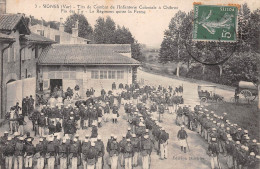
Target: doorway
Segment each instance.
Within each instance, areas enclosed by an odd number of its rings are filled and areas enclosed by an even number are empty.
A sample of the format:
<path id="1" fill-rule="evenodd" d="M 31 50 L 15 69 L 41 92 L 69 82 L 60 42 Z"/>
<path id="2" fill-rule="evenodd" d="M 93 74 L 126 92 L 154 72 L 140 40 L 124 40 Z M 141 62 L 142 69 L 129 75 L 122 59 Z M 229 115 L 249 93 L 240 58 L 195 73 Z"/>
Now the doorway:
<path id="1" fill-rule="evenodd" d="M 57 93 L 58 90 L 62 90 L 62 79 L 50 79 L 50 84 L 51 92 L 52 94 L 55 90 Z"/>

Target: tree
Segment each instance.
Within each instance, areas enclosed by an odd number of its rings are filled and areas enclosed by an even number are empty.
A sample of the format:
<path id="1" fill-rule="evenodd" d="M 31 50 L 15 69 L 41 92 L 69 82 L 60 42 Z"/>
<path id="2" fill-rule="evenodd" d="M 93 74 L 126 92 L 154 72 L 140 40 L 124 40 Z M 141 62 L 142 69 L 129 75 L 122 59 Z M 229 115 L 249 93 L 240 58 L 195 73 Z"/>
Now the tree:
<path id="1" fill-rule="evenodd" d="M 179 75 L 180 63 L 186 59 L 183 58 L 188 57 L 184 44 L 184 40 L 182 38 L 181 33 L 183 32 L 182 27 L 182 26 L 184 19 L 186 16 L 185 12 L 180 11 L 179 10 L 171 20 L 169 25 L 169 29 L 164 32 L 164 37 L 163 41 L 161 45 L 159 56 L 159 61 L 163 63 L 172 62 L 173 62 L 177 63 L 176 74 L 178 77 Z"/>
<path id="2" fill-rule="evenodd" d="M 79 24 L 78 26 L 79 32 L 78 31 L 78 36 L 83 38 L 92 39 L 93 30 L 91 26 L 84 15 L 75 13 L 75 14 L 68 16 L 64 24 L 65 28 L 65 32 L 72 33 L 72 28 L 74 28 L 76 23 L 77 20 Z"/>
<path id="3" fill-rule="evenodd" d="M 100 17 L 96 20 L 96 22 L 94 30 L 94 38 L 96 43 L 101 44 L 111 44 L 115 43 L 115 37 L 116 25 L 114 21 L 113 21 L 111 17 L 107 17 L 106 20 L 104 18 Z"/>

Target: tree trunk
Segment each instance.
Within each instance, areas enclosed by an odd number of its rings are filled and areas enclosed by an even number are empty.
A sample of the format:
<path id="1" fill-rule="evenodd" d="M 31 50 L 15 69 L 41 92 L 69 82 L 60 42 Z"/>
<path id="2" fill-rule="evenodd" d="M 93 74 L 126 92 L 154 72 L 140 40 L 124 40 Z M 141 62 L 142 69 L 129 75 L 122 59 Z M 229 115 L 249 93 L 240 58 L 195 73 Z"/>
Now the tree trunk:
<path id="1" fill-rule="evenodd" d="M 219 75 L 221 78 L 223 70 L 223 66 L 221 65 L 219 65 Z"/>
<path id="2" fill-rule="evenodd" d="M 258 85 L 258 110 L 260 110 L 260 82 Z"/>
<path id="3" fill-rule="evenodd" d="M 176 76 L 179 77 L 180 64 L 180 62 L 177 63 L 176 72 Z"/>
<path id="4" fill-rule="evenodd" d="M 205 65 L 202 65 L 202 73 L 204 76 L 205 72 Z"/>

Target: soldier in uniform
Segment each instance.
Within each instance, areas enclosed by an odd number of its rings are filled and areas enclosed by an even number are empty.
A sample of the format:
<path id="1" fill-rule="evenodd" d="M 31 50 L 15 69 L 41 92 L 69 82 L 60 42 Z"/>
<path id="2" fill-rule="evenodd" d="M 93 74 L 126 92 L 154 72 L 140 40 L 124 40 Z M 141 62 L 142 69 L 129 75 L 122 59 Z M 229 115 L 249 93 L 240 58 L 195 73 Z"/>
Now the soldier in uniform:
<path id="1" fill-rule="evenodd" d="M 180 142 L 181 147 L 181 151 L 185 151 L 183 152 L 186 153 L 186 147 L 187 145 L 186 140 L 188 136 L 186 131 L 184 129 L 184 125 L 182 125 L 181 128 L 182 129 L 178 131 L 177 137 Z"/>
<path id="2" fill-rule="evenodd" d="M 75 138 L 74 137 L 73 142 L 74 143 L 70 144 L 69 149 L 69 161 L 71 168 L 75 169 L 73 168 L 77 169 L 78 162 L 77 159 L 78 161 L 79 152 L 79 148 L 77 143 L 77 139 Z"/>
<path id="3" fill-rule="evenodd" d="M 13 159 L 14 154 L 15 152 L 15 148 L 11 140 L 11 137 L 8 137 L 5 146 L 4 144 L 4 149 L 3 154 L 5 158 L 5 168 L 8 169 L 12 169 Z"/>
<path id="4" fill-rule="evenodd" d="M 101 141 L 101 137 L 102 136 L 98 135 L 97 140 L 95 144 L 95 146 L 97 153 L 97 158 L 96 156 L 97 160 L 96 165 L 96 169 L 103 169 L 103 162 L 104 152 L 105 154 L 104 149 L 104 144 L 102 140 Z"/>
<path id="5" fill-rule="evenodd" d="M 87 157 L 88 151 L 91 146 L 91 143 L 88 135 L 86 135 L 85 138 L 84 142 L 82 144 L 81 148 L 82 158 L 83 168 L 86 169 L 87 167 Z"/>
<path id="6" fill-rule="evenodd" d="M 177 111 L 176 124 L 180 126 L 181 125 L 183 124 L 183 120 L 182 122 L 183 117 L 182 119 L 183 114 L 183 110 L 180 106 Z"/>
<path id="7" fill-rule="evenodd" d="M 136 137 L 136 134 L 133 134 L 131 139 L 131 143 L 133 148 L 133 160 L 132 164 L 133 162 L 133 167 L 136 167 L 138 164 L 138 159 L 140 151 L 140 142 L 139 138 Z"/>
<path id="8" fill-rule="evenodd" d="M 87 161 L 86 159 L 87 163 L 87 169 L 95 169 L 95 166 L 97 158 L 97 151 L 95 147 L 95 142 L 91 142 L 91 146 L 88 151 L 87 154 Z"/>
<path id="9" fill-rule="evenodd" d="M 119 115 L 118 111 L 118 107 L 114 104 L 113 108 L 112 109 L 112 119 L 113 123 L 117 123 L 117 119 Z"/>
<path id="10" fill-rule="evenodd" d="M 109 150 L 109 154 L 111 165 L 111 169 L 117 169 L 118 158 L 120 147 L 119 148 L 119 143 L 117 142 L 117 138 L 115 135 L 114 138 L 111 142 L 110 140 Z"/>
<path id="11" fill-rule="evenodd" d="M 107 122 L 109 121 L 110 108 L 109 103 L 110 102 L 106 102 L 106 104 L 104 108 L 104 121 Z"/>
<path id="12" fill-rule="evenodd" d="M 145 169 L 149 169 L 150 167 L 150 163 L 151 161 L 150 157 L 152 150 L 152 143 L 148 135 L 146 135 L 145 134 L 144 139 L 141 143 L 141 147 L 140 150 L 141 148 L 142 162 L 142 168 Z"/>
<path id="13" fill-rule="evenodd" d="M 55 145 L 53 141 L 53 137 L 50 137 L 48 138 L 49 142 L 47 145 L 47 150 L 46 157 L 47 161 L 48 169 L 54 169 L 55 165 L 55 157 L 57 153 L 55 150 Z"/>
<path id="14" fill-rule="evenodd" d="M 35 153 L 35 148 L 33 144 L 32 143 L 32 139 L 30 138 L 27 139 L 27 144 L 25 146 L 25 168 L 29 168 L 31 169 L 32 167 L 33 161 L 33 157 Z"/>
<path id="15" fill-rule="evenodd" d="M 41 112 L 39 117 L 38 120 L 39 131 L 39 135 L 42 137 L 45 133 L 46 122 L 45 117 L 43 112 Z"/>
<path id="16" fill-rule="evenodd" d="M 129 139 L 128 138 L 124 148 L 124 155 L 123 155 L 124 157 L 125 169 L 132 169 L 132 165 L 133 149 L 133 145 L 131 144 L 131 140 Z"/>
<path id="17" fill-rule="evenodd" d="M 116 90 L 116 85 L 114 81 L 112 84 L 112 90 Z"/>
<path id="18" fill-rule="evenodd" d="M 166 132 L 163 127 L 161 130 L 160 139 L 159 137 L 160 146 L 160 150 L 161 160 L 169 158 L 168 157 L 168 144 L 169 134 L 167 133 Z"/>
<path id="19" fill-rule="evenodd" d="M 228 137 L 228 138 L 225 145 L 227 160 L 227 164 L 229 169 L 232 169 L 233 167 L 233 162 L 234 164 L 233 159 L 233 151 L 234 147 L 233 143 L 234 144 L 231 137 Z"/>
<path id="20" fill-rule="evenodd" d="M 18 126 L 18 131 L 20 135 L 24 135 L 24 116 L 23 116 L 21 111 L 20 110 L 17 118 L 17 119 L 19 127 Z"/>
<path id="21" fill-rule="evenodd" d="M 41 138 L 40 137 L 39 142 L 36 146 L 36 152 L 35 157 L 37 161 L 37 167 L 35 168 L 40 169 L 44 169 L 44 160 L 46 153 L 46 147 L 43 142 L 43 138 Z"/>
<path id="22" fill-rule="evenodd" d="M 67 166 L 68 162 L 67 164 L 68 152 L 68 146 L 66 144 L 66 139 L 64 139 L 63 138 L 62 143 L 63 144 L 59 145 L 58 150 L 58 156 L 60 160 L 60 169 L 62 169 L 67 168 L 68 164 Z"/>
<path id="23" fill-rule="evenodd" d="M 19 141 L 16 142 L 15 147 L 15 152 L 14 156 L 15 154 L 14 161 L 14 168 L 17 169 L 23 169 L 23 159 L 25 152 L 25 147 L 24 142 L 23 144 L 24 139 L 23 137 L 19 137 Z"/>
<path id="24" fill-rule="evenodd" d="M 127 143 L 127 139 L 125 134 L 124 136 L 123 134 L 122 139 L 119 143 L 120 151 L 119 158 L 121 167 L 124 167 L 125 163 L 124 165 L 124 160 L 123 156 L 125 144 Z"/>
<path id="25" fill-rule="evenodd" d="M 159 115 L 158 120 L 160 122 L 162 122 L 164 111 L 165 108 L 163 104 L 160 104 L 160 106 L 158 108 Z"/>
<path id="26" fill-rule="evenodd" d="M 211 168 L 214 169 L 217 167 L 217 168 L 221 168 L 220 165 L 218 157 L 219 153 L 219 147 L 216 141 L 216 138 L 212 138 L 212 142 L 209 144 L 208 148 L 208 152 L 207 152 L 211 159 Z"/>

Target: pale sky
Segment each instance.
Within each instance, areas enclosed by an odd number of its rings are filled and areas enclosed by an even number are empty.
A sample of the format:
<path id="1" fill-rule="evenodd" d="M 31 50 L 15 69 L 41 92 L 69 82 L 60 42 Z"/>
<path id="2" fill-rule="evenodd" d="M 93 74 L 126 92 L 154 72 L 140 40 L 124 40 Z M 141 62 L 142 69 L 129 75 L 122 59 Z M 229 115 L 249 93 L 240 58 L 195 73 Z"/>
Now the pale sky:
<path id="1" fill-rule="evenodd" d="M 171 19 L 178 10 L 186 11 L 186 12 L 190 11 L 193 7 L 193 2 L 201 2 L 204 4 L 214 5 L 221 4 L 226 4 L 230 3 L 237 4 L 243 4 L 244 0 L 201 0 L 197 1 L 189 0 L 7 0 L 7 13 L 25 13 L 25 15 L 31 15 L 38 19 L 42 18 L 47 21 L 59 21 L 62 16 L 65 20 L 71 13 L 61 13 L 61 5 L 71 5 L 73 10 L 77 10 L 78 6 L 77 5 L 85 6 L 85 9 L 80 8 L 84 11 L 83 15 L 84 14 L 91 25 L 94 29 L 96 19 L 100 16 L 104 16 L 109 15 L 115 22 L 121 26 L 124 26 L 130 29 L 131 32 L 135 38 L 138 42 L 146 45 L 152 47 L 159 47 L 163 39 L 163 35 L 164 31 L 168 28 L 169 23 Z M 146 9 L 144 14 L 131 13 L 119 14 L 115 13 L 111 14 L 101 14 L 96 12 L 96 9 L 93 9 L 94 5 L 100 6 L 102 5 L 110 7 L 120 5 L 132 6 L 136 6 L 138 11 L 144 11 L 138 7 L 143 6 L 151 7 L 155 6 L 157 9 Z M 260 8 L 260 0 L 247 0 L 248 5 L 251 10 L 256 10 L 254 9 Z M 55 5 L 59 4 L 59 8 L 43 8 L 43 4 Z M 92 6 L 92 8 L 95 12 L 93 13 L 89 13 L 88 5 Z M 162 8 L 166 7 L 167 9 L 158 9 L 159 5 Z M 169 9 L 171 7 L 176 7 L 179 9 Z M 116 12 L 117 8 L 112 11 Z M 130 10 L 133 12 L 135 10 Z"/>

